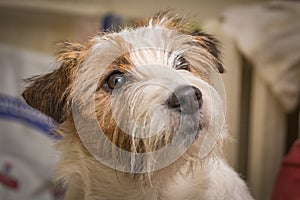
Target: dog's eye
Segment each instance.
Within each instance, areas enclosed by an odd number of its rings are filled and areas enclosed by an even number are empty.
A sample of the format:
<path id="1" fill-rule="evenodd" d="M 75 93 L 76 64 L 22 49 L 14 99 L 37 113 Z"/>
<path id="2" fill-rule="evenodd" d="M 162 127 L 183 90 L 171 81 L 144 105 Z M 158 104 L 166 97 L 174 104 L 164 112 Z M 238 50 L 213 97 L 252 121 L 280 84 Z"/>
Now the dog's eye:
<path id="1" fill-rule="evenodd" d="M 190 71 L 190 66 L 187 60 L 181 56 L 176 59 L 174 65 L 175 63 L 175 69 L 178 70 L 185 70 Z"/>
<path id="2" fill-rule="evenodd" d="M 112 90 L 116 88 L 120 88 L 126 81 L 124 74 L 125 73 L 123 73 L 119 71 L 116 71 L 114 72 L 110 75 L 107 77 L 106 82 L 107 87 Z"/>

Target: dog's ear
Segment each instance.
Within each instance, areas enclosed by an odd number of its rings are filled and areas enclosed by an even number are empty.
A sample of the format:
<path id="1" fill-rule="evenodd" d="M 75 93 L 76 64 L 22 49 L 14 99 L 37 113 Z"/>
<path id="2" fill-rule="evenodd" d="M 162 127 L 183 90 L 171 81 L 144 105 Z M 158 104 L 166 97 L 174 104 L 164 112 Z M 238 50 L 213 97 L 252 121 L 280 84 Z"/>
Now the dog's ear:
<path id="1" fill-rule="evenodd" d="M 75 76 L 76 71 L 78 63 L 78 58 L 82 50 L 82 45 L 66 42 L 62 42 L 57 44 L 58 49 L 57 56 L 58 54 L 57 60 L 59 64 L 59 67 L 50 73 L 40 76 L 36 76 L 26 80 L 28 84 L 22 94 L 23 97 L 28 104 L 32 107 L 53 118 L 56 122 L 60 123 L 64 121 L 67 116 L 69 112 L 69 108 L 70 98 L 69 96 L 71 88 L 71 84 Z"/>
<path id="2" fill-rule="evenodd" d="M 193 39 L 196 43 L 204 48 L 209 52 L 212 57 L 212 58 L 216 65 L 217 70 L 221 73 L 222 73 L 225 71 L 223 67 L 222 62 L 220 58 L 219 44 L 218 40 L 211 35 L 203 32 L 204 31 L 198 30 L 194 30 L 196 31 L 191 32 Z"/>

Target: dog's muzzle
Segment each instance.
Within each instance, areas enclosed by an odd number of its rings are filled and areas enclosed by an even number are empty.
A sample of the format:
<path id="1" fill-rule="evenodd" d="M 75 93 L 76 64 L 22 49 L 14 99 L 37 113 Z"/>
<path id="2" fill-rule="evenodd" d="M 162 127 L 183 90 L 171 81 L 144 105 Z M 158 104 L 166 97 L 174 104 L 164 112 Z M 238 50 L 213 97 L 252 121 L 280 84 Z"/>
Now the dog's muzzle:
<path id="1" fill-rule="evenodd" d="M 170 95 L 167 101 L 169 108 L 185 114 L 193 114 L 199 110 L 202 106 L 203 102 L 202 95 L 201 91 L 197 88 L 193 86 L 185 85 L 187 86 L 182 86 L 175 88 L 174 92 Z"/>

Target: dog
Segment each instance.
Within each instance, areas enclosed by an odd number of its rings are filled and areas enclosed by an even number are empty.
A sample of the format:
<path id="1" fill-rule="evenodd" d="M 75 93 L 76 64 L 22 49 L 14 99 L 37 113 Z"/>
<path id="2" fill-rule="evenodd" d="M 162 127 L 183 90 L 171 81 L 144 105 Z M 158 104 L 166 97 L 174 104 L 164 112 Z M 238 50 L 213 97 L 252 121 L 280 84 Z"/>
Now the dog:
<path id="1" fill-rule="evenodd" d="M 239 176 L 226 162 L 222 154 L 222 143 L 227 137 L 225 122 L 224 100 L 216 84 L 222 82 L 218 75 L 224 72 L 219 53 L 217 40 L 212 36 L 199 30 L 192 31 L 187 20 L 168 13 L 161 13 L 149 19 L 146 23 L 130 28 L 126 28 L 118 32 L 102 33 L 93 37 L 84 45 L 68 42 L 62 42 L 58 44 L 57 68 L 48 74 L 30 78 L 22 96 L 29 105 L 51 117 L 58 123 L 56 133 L 62 137 L 56 147 L 61 153 L 61 159 L 57 165 L 57 180 L 64 183 L 67 189 L 65 199 L 70 200 L 183 200 L 209 199 L 248 200 L 253 199 L 245 183 Z"/>

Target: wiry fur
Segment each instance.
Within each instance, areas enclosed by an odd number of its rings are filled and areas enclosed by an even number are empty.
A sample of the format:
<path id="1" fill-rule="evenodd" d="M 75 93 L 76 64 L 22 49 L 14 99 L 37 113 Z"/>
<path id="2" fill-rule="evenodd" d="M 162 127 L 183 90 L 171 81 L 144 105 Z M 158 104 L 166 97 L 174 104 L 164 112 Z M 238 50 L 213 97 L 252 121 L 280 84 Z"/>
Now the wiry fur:
<path id="1" fill-rule="evenodd" d="M 221 150 L 223 141 L 226 137 L 226 131 L 223 126 L 222 101 L 219 95 L 212 85 L 211 73 L 224 72 L 219 56 L 215 39 L 211 36 L 200 31 L 190 32 L 186 21 L 163 13 L 150 19 L 147 25 L 143 25 L 133 29 L 125 29 L 118 33 L 112 33 L 96 36 L 83 46 L 66 42 L 59 45 L 58 62 L 62 64 L 50 74 L 33 78 L 23 94 L 24 99 L 33 107 L 52 117 L 60 124 L 56 131 L 64 138 L 56 145 L 62 153 L 62 157 L 57 167 L 57 179 L 64 182 L 67 188 L 66 199 L 98 200 L 103 199 L 119 200 L 132 199 L 138 200 L 189 199 L 216 199 L 245 200 L 252 199 L 245 184 L 233 170 L 223 161 Z M 178 147 L 189 147 L 175 162 L 171 162 L 168 166 L 153 170 L 160 163 L 152 157 L 139 161 L 133 156 L 129 157 L 129 167 L 119 170 L 115 170 L 98 161 L 100 156 L 109 159 L 120 158 L 126 160 L 128 158 L 115 154 L 116 146 L 104 146 L 111 142 L 122 149 L 135 154 L 156 152 L 171 144 L 174 140 Z M 175 88 L 183 85 L 191 85 L 201 90 L 204 103 L 199 112 L 188 115 L 183 115 L 167 107 L 166 101 Z M 106 77 L 115 70 L 124 71 L 128 77 L 128 82 L 115 92 L 108 89 L 106 85 Z M 175 70 L 175 64 L 180 56 L 189 63 L 189 71 L 183 70 Z M 107 137 L 99 140 L 99 127 Z M 78 126 L 76 115 L 85 120 Z M 136 174 L 135 170 L 147 170 Z M 162 155 L 167 160 L 168 156 Z M 188 144 L 189 140 L 194 143 Z"/>

